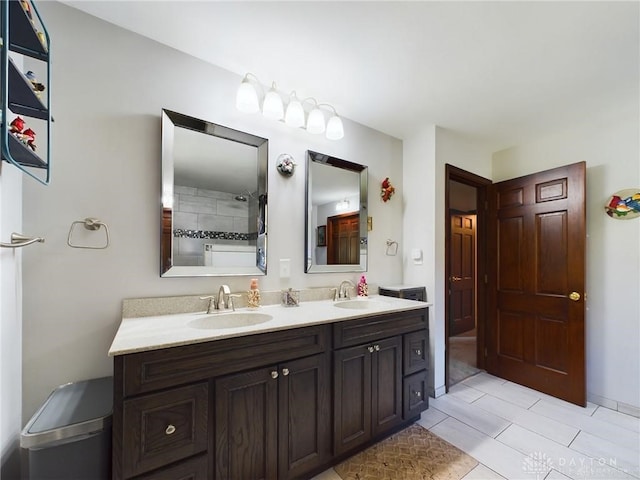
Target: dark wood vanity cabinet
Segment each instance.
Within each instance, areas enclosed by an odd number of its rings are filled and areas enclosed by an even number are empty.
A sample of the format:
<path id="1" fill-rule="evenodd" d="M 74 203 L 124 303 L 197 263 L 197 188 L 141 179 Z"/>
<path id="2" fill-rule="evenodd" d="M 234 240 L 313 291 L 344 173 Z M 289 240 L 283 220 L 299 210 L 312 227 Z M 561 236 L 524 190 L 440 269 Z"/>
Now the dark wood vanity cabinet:
<path id="1" fill-rule="evenodd" d="M 371 344 L 341 349 L 334 352 L 334 378 L 335 402 L 334 406 L 335 454 L 340 455 L 354 449 L 382 433 L 400 424 L 402 420 L 402 342 L 400 335 Z"/>
<path id="2" fill-rule="evenodd" d="M 415 419 L 427 407 L 426 382 L 427 308 L 352 320 L 117 356 L 114 361 L 113 479 L 205 480 L 306 479 L 331 466 L 345 454 L 352 453 Z"/>
<path id="3" fill-rule="evenodd" d="M 216 479 L 289 479 L 296 478 L 325 464 L 330 456 L 331 435 L 330 424 L 330 377 L 329 358 L 325 353 L 284 363 L 278 365 L 222 378 L 216 381 Z"/>
<path id="4" fill-rule="evenodd" d="M 425 348 L 427 344 L 427 312 L 413 311 L 400 314 L 379 316 L 334 325 L 334 348 L 340 346 L 334 352 L 334 454 L 339 456 L 354 450 L 376 438 L 380 438 L 403 423 L 417 416 L 428 407 L 427 400 L 423 394 L 426 390 L 427 368 Z M 351 347 L 347 346 L 362 341 L 367 342 Z M 418 396 L 423 401 L 417 402 Z M 422 392 L 416 393 L 422 387 Z"/>

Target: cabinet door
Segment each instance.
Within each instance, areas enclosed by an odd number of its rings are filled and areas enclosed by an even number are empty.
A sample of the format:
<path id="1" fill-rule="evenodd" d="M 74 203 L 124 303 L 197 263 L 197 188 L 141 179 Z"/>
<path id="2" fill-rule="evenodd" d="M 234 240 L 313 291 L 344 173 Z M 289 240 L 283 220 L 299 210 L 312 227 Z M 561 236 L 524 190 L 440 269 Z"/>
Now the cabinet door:
<path id="1" fill-rule="evenodd" d="M 404 358 L 404 375 L 412 374 L 428 368 L 428 361 L 427 350 L 428 346 L 427 335 L 427 330 L 418 330 L 420 331 L 413 332 L 404 336 L 404 346 L 403 350 Z"/>
<path id="2" fill-rule="evenodd" d="M 375 342 L 374 347 L 372 370 L 372 435 L 376 436 L 402 423 L 402 336 L 394 337 Z"/>
<path id="3" fill-rule="evenodd" d="M 410 376 L 405 377 L 403 391 L 404 389 L 403 414 L 406 421 L 421 414 L 420 413 L 428 408 L 427 379 L 427 370 L 423 370 Z"/>
<path id="4" fill-rule="evenodd" d="M 161 467 L 203 451 L 207 450 L 208 402 L 208 384 L 203 383 L 142 396 L 125 401 L 123 407 L 124 424 L 128 426 L 123 437 L 123 477 L 128 478 Z"/>
<path id="5" fill-rule="evenodd" d="M 367 346 L 358 346 L 334 351 L 334 455 L 340 455 L 371 439 L 371 369 L 372 355 Z"/>
<path id="6" fill-rule="evenodd" d="M 330 382 L 330 356 L 322 354 L 281 364 L 279 370 L 279 466 L 278 479 L 299 478 L 325 463 L 330 454 L 331 437 Z"/>
<path id="7" fill-rule="evenodd" d="M 277 436 L 278 394 L 277 367 L 272 367 L 216 379 L 216 427 L 215 441 L 216 445 L 215 460 L 216 479 L 221 480 L 237 479 L 248 480 L 264 480 L 277 478 Z"/>

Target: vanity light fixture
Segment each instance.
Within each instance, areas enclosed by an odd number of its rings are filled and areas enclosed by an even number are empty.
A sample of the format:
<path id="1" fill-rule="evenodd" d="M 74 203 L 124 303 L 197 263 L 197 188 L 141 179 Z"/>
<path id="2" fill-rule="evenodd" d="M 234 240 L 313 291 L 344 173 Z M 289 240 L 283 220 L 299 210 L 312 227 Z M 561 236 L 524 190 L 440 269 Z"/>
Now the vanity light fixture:
<path id="1" fill-rule="evenodd" d="M 308 132 L 314 134 L 320 134 L 325 132 L 325 121 L 323 112 L 320 109 L 318 104 L 312 99 L 315 104 L 309 114 L 307 119 L 307 123 L 306 127 Z"/>
<path id="2" fill-rule="evenodd" d="M 337 203 L 335 208 L 337 212 L 338 211 L 344 211 L 348 210 L 350 206 L 350 202 L 346 199 L 343 200 L 345 201 L 339 202 Z"/>
<path id="3" fill-rule="evenodd" d="M 280 120 L 284 118 L 284 105 L 281 96 L 277 92 L 276 85 L 274 81 L 271 88 L 265 96 L 262 109 L 263 115 L 269 118 L 276 120 Z"/>
<path id="4" fill-rule="evenodd" d="M 305 123 L 305 114 L 303 106 L 299 99 L 297 98 L 295 90 L 290 97 L 289 103 L 286 110 L 285 117 L 285 123 L 291 127 L 296 128 L 303 127 Z"/>
<path id="5" fill-rule="evenodd" d="M 313 97 L 302 100 L 298 99 L 295 90 L 290 94 L 287 109 L 274 81 L 268 92 L 264 94 L 265 90 L 257 77 L 253 74 L 247 73 L 243 78 L 236 95 L 236 108 L 243 113 L 257 113 L 260 109 L 260 99 L 257 86 L 263 94 L 262 111 L 263 115 L 271 119 L 282 120 L 288 125 L 294 128 L 305 128 L 309 133 L 316 134 L 324 133 L 329 140 L 338 140 L 344 137 L 344 129 L 343 124 L 334 107 L 328 104 L 319 104 Z M 305 121 L 305 104 L 309 105 Z M 325 118 L 325 112 L 328 116 L 328 122 Z"/>
<path id="6" fill-rule="evenodd" d="M 247 72 L 240 85 L 236 97 L 236 108 L 243 113 L 257 113 L 260 109 L 258 94 L 254 86 L 250 81 L 249 76 L 253 76 L 257 82 L 257 77 Z"/>

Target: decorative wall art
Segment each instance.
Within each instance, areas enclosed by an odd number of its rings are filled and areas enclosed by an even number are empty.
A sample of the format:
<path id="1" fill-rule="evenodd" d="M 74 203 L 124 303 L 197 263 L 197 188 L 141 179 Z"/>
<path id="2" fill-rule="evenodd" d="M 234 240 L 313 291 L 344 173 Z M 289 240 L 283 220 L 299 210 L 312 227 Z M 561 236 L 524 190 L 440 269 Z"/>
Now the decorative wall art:
<path id="1" fill-rule="evenodd" d="M 640 188 L 630 189 L 620 190 L 610 197 L 605 206 L 605 211 L 611 218 L 618 219 L 632 219 L 640 216 Z"/>
<path id="2" fill-rule="evenodd" d="M 384 202 L 385 202 L 389 201 L 392 196 L 395 192 L 395 189 L 391 183 L 388 176 L 384 180 L 381 184 L 381 197 L 383 201 Z"/>
<path id="3" fill-rule="evenodd" d="M 326 246 L 326 225 L 322 225 L 317 227 L 317 246 Z"/>
<path id="4" fill-rule="evenodd" d="M 294 172 L 296 165 L 292 156 L 285 153 L 278 156 L 276 166 L 277 169 L 280 174 L 286 177 L 292 176 Z"/>

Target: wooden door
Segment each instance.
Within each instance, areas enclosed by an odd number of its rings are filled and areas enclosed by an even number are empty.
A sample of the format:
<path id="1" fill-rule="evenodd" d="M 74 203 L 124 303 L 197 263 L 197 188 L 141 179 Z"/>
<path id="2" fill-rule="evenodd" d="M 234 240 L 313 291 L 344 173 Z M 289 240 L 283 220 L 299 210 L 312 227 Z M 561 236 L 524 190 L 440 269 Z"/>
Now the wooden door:
<path id="1" fill-rule="evenodd" d="M 359 251 L 360 229 L 359 214 L 348 214 L 331 217 L 328 218 L 327 233 L 327 264 L 360 264 Z"/>
<path id="2" fill-rule="evenodd" d="M 306 473 L 310 472 L 324 464 L 331 453 L 330 365 L 329 356 L 324 353 L 314 356 L 283 363 L 280 367 L 279 388 L 279 466 L 278 479 L 302 478 Z"/>
<path id="3" fill-rule="evenodd" d="M 272 377 L 278 373 L 277 367 L 255 370 L 250 372 L 223 377 L 215 382 L 216 391 L 215 468 L 217 480 L 239 479 L 250 480 L 277 479 L 278 385 L 277 378 Z"/>
<path id="4" fill-rule="evenodd" d="M 476 284 L 476 215 L 451 213 L 451 238 L 449 252 L 450 260 L 450 315 L 449 336 L 455 336 L 475 328 L 476 320 L 475 296 Z"/>
<path id="5" fill-rule="evenodd" d="M 377 342 L 373 345 L 374 349 L 372 367 L 372 435 L 375 436 L 389 430 L 402 422 L 402 336 L 397 336 Z"/>
<path id="6" fill-rule="evenodd" d="M 372 356 L 367 346 L 358 346 L 334 351 L 334 455 L 340 455 L 368 441 L 371 437 L 371 397 L 372 393 L 371 378 L 371 368 Z"/>
<path id="7" fill-rule="evenodd" d="M 583 406 L 586 402 L 585 379 L 584 275 L 585 269 L 585 162 L 575 164 L 499 183 L 490 188 L 490 216 L 493 220 L 489 230 L 490 260 L 490 281 L 495 287 L 489 303 L 487 371 L 498 376 Z"/>

